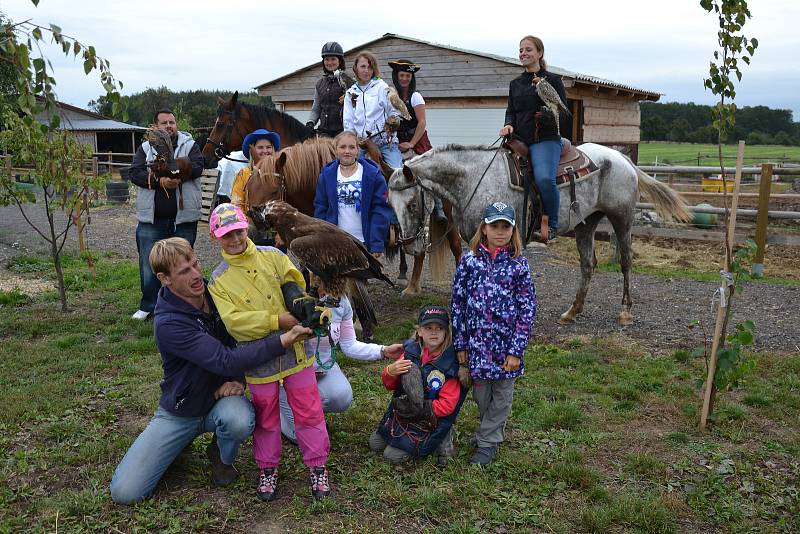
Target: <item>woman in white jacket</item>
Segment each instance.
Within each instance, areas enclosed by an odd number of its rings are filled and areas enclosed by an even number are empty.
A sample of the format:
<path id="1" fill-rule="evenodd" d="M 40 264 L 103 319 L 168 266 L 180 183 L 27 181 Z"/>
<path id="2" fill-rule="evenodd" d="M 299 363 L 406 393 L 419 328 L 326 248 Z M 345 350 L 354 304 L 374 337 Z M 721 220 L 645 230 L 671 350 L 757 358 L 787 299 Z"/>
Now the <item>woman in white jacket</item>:
<path id="1" fill-rule="evenodd" d="M 357 340 L 353 322 L 353 311 L 347 296 L 342 296 L 339 307 L 333 308 L 330 326 L 330 338 L 326 336 L 319 339 L 319 346 L 315 337 L 307 340 L 305 346 L 306 353 L 310 356 L 319 354 L 314 364 L 322 406 L 325 413 L 342 413 L 348 409 L 354 399 L 351 385 L 332 354 L 331 341 L 336 347 L 336 356 L 343 354 L 352 359 L 364 361 L 372 361 L 384 358 L 395 360 L 404 354 L 402 344 L 383 345 L 371 343 L 364 343 Z M 282 387 L 280 393 L 281 417 L 281 432 L 290 440 L 296 444 L 296 436 L 293 415 Z M 324 295 L 324 288 L 320 282 L 319 294 Z"/>
<path id="2" fill-rule="evenodd" d="M 369 137 L 373 139 L 377 145 L 385 162 L 393 168 L 402 168 L 402 156 L 399 149 L 397 136 L 393 131 L 388 133 L 385 129 L 387 119 L 401 115 L 390 103 L 387 94 L 388 84 L 381 79 L 377 59 L 371 51 L 362 51 L 356 58 L 353 66 L 353 70 L 356 76 L 356 81 L 346 92 L 344 96 L 343 121 L 344 130 L 354 131 L 362 139 Z"/>

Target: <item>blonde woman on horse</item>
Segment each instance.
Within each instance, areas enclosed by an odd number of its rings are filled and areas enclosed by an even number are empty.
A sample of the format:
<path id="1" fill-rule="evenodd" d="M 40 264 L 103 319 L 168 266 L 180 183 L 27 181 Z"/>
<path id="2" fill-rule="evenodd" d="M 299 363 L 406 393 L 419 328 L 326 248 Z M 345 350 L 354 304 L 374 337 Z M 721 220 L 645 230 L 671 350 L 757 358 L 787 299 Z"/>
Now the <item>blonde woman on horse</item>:
<path id="1" fill-rule="evenodd" d="M 345 131 L 354 131 L 360 139 L 371 138 L 377 145 L 386 164 L 395 169 L 402 167 L 402 159 L 396 134 L 386 130 L 387 119 L 398 122 L 401 114 L 391 105 L 387 95 L 388 84 L 381 79 L 377 59 L 371 51 L 363 51 L 356 57 L 353 69 L 357 81 L 346 91 L 343 112 L 343 125 Z"/>
<path id="2" fill-rule="evenodd" d="M 522 38 L 519 44 L 519 60 L 525 70 L 521 75 L 510 82 L 507 110 L 505 116 L 505 124 L 498 134 L 505 137 L 513 135 L 528 145 L 535 182 L 541 194 L 544 212 L 548 217 L 549 230 L 547 238 L 552 242 L 558 231 L 560 197 L 556 183 L 556 175 L 562 146 L 557 121 L 560 119 L 551 112 L 537 93 L 536 83 L 542 77 L 554 88 L 562 102 L 567 102 L 564 86 L 559 76 L 548 71 L 544 55 L 544 45 L 540 38 L 529 35 Z"/>
<path id="3" fill-rule="evenodd" d="M 310 117 L 306 125 L 311 128 L 316 128 L 317 133 L 330 137 L 334 137 L 343 130 L 343 100 L 345 91 L 354 83 L 352 78 L 344 72 L 345 68 L 344 52 L 340 44 L 336 42 L 329 42 L 324 44 L 321 51 L 323 75 L 315 85 L 315 94 Z"/>
<path id="4" fill-rule="evenodd" d="M 253 169 L 264 157 L 272 155 L 280 149 L 280 138 L 278 134 L 264 129 L 258 129 L 245 136 L 242 146 L 242 151 L 245 158 L 249 161 L 246 167 L 242 168 L 236 175 L 231 191 L 231 202 L 234 204 L 246 214 L 248 213 L 249 205 L 245 186 L 252 175 Z"/>

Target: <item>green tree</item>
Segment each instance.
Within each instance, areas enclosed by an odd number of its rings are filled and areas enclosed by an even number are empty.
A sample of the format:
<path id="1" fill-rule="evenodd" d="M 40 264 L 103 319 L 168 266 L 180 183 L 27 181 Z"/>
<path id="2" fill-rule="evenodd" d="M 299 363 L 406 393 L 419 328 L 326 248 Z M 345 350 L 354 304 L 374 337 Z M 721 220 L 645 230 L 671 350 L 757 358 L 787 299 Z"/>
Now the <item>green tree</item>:
<path id="1" fill-rule="evenodd" d="M 736 105 L 732 102 L 736 95 L 734 77 L 739 82 L 742 77 L 739 58 L 748 66 L 758 44 L 757 39 L 744 36 L 742 30 L 746 20 L 751 17 L 746 0 L 700 0 L 701 7 L 717 16 L 718 22 L 717 43 L 718 49 L 713 52 L 713 59 L 709 65 L 709 77 L 704 79 L 704 85 L 720 99 L 713 109 L 714 125 L 718 132 L 718 152 L 720 168 L 723 180 L 723 202 L 726 210 L 724 240 L 725 255 L 719 306 L 710 356 L 710 369 L 705 391 L 704 406 L 710 413 L 713 408 L 717 388 L 721 386 L 719 372 L 724 370 L 723 377 L 746 367 L 748 363 L 741 355 L 740 347 L 746 343 L 734 344 L 729 348 L 725 347 L 727 327 L 731 316 L 736 285 L 746 274 L 744 263 L 755 254 L 752 242 L 747 248 L 739 250 L 734 257 L 728 230 L 730 223 L 728 213 L 727 181 L 723 156 L 723 142 L 735 124 Z M 746 335 L 752 343 L 752 328 L 736 326 L 739 333 L 746 329 Z M 705 426 L 707 412 L 701 414 L 701 427 Z M 721 364 L 716 368 L 717 360 Z"/>
<path id="2" fill-rule="evenodd" d="M 71 36 L 64 34 L 59 26 L 52 24 L 46 27 L 27 20 L 20 22 L 8 21 L 0 27 L 0 61 L 10 70 L 16 95 L 16 103 L 26 125 L 31 126 L 36 122 L 34 117 L 43 112 L 50 112 L 50 123 L 39 125 L 43 130 L 57 128 L 60 123 L 59 115 L 56 111 L 56 81 L 52 74 L 52 65 L 39 46 L 48 40 L 60 46 L 63 54 L 83 61 L 83 70 L 87 74 L 93 71 L 99 71 L 102 88 L 106 91 L 106 98 L 115 113 L 125 113 L 120 104 L 119 91 L 123 84 L 112 75 L 109 61 L 97 55 L 94 46 L 88 45 Z M 34 5 L 38 5 L 39 0 L 31 0 Z"/>
<path id="3" fill-rule="evenodd" d="M 86 204 L 78 201 L 87 193 L 90 187 L 97 188 L 99 184 L 92 181 L 92 177 L 81 172 L 81 163 L 91 156 L 91 147 L 78 143 L 71 132 L 60 130 L 43 130 L 36 125 L 29 124 L 13 113 L 6 113 L 4 120 L 9 127 L 0 133 L 0 151 L 9 153 L 12 167 L 2 166 L 0 170 L 0 205 L 16 205 L 27 223 L 48 243 L 56 274 L 63 312 L 67 310 L 67 297 L 61 262 L 61 253 L 75 219 L 81 217 L 86 208 Z M 36 203 L 38 199 L 34 190 L 20 188 L 11 172 L 11 167 L 25 178 L 25 182 L 31 183 L 41 189 L 42 208 L 46 216 L 46 227 L 40 228 L 28 215 L 29 203 Z M 59 221 L 58 212 L 63 212 L 65 220 Z"/>
<path id="4" fill-rule="evenodd" d="M 123 113 L 118 92 L 123 85 L 111 74 L 109 61 L 97 55 L 94 47 L 66 34 L 56 25 L 43 26 L 28 20 L 20 22 L 4 19 L 0 25 L 0 75 L 3 80 L 0 84 L 3 96 L 8 96 L 10 91 L 16 98 L 10 103 L 7 98 L 0 99 L 0 117 L 4 127 L 0 133 L 0 151 L 7 153 L 12 166 L 17 168 L 13 174 L 7 165 L 0 166 L 0 205 L 16 205 L 27 222 L 49 245 L 57 277 L 63 312 L 67 310 L 67 298 L 60 258 L 74 216 L 80 218 L 84 203 L 74 202 L 91 186 L 97 186 L 80 172 L 81 161 L 87 157 L 91 149 L 78 143 L 70 132 L 57 129 L 60 123 L 55 90 L 56 84 L 51 63 L 43 53 L 40 45 L 47 40 L 60 46 L 64 55 L 82 60 L 84 73 L 99 72 L 106 99 L 115 113 Z M 27 216 L 26 205 L 38 201 L 37 194 L 30 190 L 20 189 L 16 180 L 16 172 L 26 175 L 28 181 L 41 188 L 42 203 L 46 216 L 46 228 L 40 228 Z M 46 113 L 50 118 L 48 124 L 40 124 L 36 119 L 37 115 Z M 66 222 L 61 225 L 56 214 L 60 211 L 66 215 Z M 37 6 L 40 0 L 31 0 Z"/>

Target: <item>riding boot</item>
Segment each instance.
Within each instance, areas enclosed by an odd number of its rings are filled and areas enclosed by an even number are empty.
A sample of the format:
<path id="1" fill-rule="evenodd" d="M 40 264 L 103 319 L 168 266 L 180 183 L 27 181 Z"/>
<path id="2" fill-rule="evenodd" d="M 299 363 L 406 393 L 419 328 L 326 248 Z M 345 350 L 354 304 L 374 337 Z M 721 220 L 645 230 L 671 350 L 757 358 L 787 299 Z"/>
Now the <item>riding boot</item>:
<path id="1" fill-rule="evenodd" d="M 434 221 L 440 225 L 444 225 L 448 223 L 448 219 L 443 210 L 442 200 L 438 196 L 434 195 L 433 198 L 433 213 Z"/>

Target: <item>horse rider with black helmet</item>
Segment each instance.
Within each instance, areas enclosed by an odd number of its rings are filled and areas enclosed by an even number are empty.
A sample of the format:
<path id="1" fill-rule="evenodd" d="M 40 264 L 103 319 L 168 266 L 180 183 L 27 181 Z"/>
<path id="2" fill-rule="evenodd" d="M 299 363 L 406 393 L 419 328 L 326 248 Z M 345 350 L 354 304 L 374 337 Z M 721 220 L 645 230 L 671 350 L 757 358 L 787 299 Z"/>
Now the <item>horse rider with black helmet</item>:
<path id="1" fill-rule="evenodd" d="M 316 85 L 314 99 L 310 117 L 306 125 L 313 128 L 319 123 L 316 129 L 319 134 L 334 137 L 343 130 L 342 110 L 344 93 L 353 83 L 353 79 L 345 73 L 344 53 L 341 45 L 336 42 L 329 42 L 324 44 L 321 51 L 323 75 Z"/>

